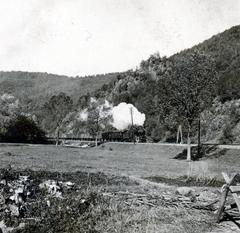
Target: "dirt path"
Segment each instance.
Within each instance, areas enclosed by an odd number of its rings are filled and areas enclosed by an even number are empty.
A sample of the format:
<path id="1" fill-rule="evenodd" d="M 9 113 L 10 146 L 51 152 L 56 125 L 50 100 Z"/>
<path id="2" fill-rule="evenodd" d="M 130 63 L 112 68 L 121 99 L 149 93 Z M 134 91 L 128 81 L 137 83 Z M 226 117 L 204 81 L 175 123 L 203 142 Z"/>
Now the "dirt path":
<path id="1" fill-rule="evenodd" d="M 236 224 L 240 224 L 239 220 L 235 223 L 231 221 L 227 221 L 225 220 L 218 224 L 214 223 L 214 219 L 215 215 L 214 216 L 214 211 L 208 212 L 210 211 L 204 211 L 200 210 L 196 212 L 194 212 L 196 218 L 198 215 L 201 219 L 202 215 L 202 214 L 208 216 L 211 220 L 213 224 L 212 223 L 211 230 L 209 231 L 205 231 L 203 232 L 210 233 L 229 233 L 240 232 L 240 226 Z M 154 190 L 153 193 L 159 195 L 159 196 L 166 195 L 168 196 L 176 194 L 176 189 L 177 191 L 178 187 L 162 183 L 157 183 L 146 180 L 138 177 L 132 176 L 129 177 L 132 181 L 137 182 L 146 190 L 151 193 L 153 191 L 148 191 L 150 190 Z M 199 198 L 201 201 L 210 203 L 217 199 L 216 198 L 220 200 L 220 195 L 219 188 L 207 187 L 209 188 L 203 187 L 191 187 L 194 191 L 197 196 L 203 196 L 206 200 Z M 182 208 L 180 204 L 179 208 Z M 218 204 L 217 202 L 216 205 Z"/>
<path id="2" fill-rule="evenodd" d="M 152 145 L 172 147 L 180 147 L 187 148 L 187 144 L 171 143 L 137 143 L 140 145 Z M 205 144 L 208 145 L 214 145 L 212 146 L 216 145 L 218 148 L 227 149 L 236 149 L 240 150 L 240 144 L 235 144 L 237 145 L 231 144 L 233 145 L 216 144 Z M 131 145 L 134 143 L 128 142 L 107 142 L 110 144 L 120 144 Z M 191 144 L 191 147 L 193 147 L 197 146 L 197 144 Z"/>

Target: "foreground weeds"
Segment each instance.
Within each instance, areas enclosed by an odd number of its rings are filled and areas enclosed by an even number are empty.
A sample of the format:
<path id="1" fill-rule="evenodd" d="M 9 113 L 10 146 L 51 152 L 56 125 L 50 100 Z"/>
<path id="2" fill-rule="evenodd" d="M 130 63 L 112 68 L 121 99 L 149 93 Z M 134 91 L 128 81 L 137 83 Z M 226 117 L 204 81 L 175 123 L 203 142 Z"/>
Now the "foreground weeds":
<path id="1" fill-rule="evenodd" d="M 86 173 L 82 172 L 70 173 L 64 173 L 37 171 L 17 171 L 10 169 L 1 169 L 1 182 L 0 186 L 1 196 L 3 201 L 0 207 L 0 227 L 3 233 L 8 232 L 36 233 L 57 232 L 87 232 L 91 233 L 130 232 L 147 233 L 160 232 L 174 232 L 179 233 L 184 232 L 194 233 L 207 232 L 214 228 L 212 212 L 208 209 L 203 210 L 198 208 L 202 203 L 193 198 L 176 196 L 174 190 L 170 190 L 163 187 L 142 185 L 125 177 L 106 176 L 104 173 Z M 12 197 L 20 190 L 23 184 L 25 192 L 19 193 L 17 197 L 24 196 L 24 198 L 17 200 Z"/>
<path id="2" fill-rule="evenodd" d="M 147 177 L 145 179 L 155 182 L 160 183 L 165 183 L 169 185 L 180 186 L 198 186 L 203 187 L 201 186 L 212 187 L 221 187 L 224 183 L 223 181 L 219 181 L 216 177 L 205 177 L 193 176 L 189 176 L 185 175 L 187 176 L 183 176 L 176 178 L 172 179 L 172 178 L 161 177 L 157 176 Z"/>

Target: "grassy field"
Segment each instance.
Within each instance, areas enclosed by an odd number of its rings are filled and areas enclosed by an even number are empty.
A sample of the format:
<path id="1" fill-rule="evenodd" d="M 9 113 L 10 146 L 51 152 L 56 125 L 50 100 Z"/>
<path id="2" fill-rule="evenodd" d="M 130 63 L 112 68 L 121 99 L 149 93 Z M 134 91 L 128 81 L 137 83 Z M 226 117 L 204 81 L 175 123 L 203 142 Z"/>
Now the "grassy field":
<path id="1" fill-rule="evenodd" d="M 110 143 L 96 148 L 84 148 L 86 149 L 59 147 L 49 145 L 37 146 L 32 145 L 14 146 L 9 145 L 0 147 L 0 161 L 2 168 L 10 163 L 14 166 L 18 168 L 44 169 L 52 171 L 74 171 L 81 170 L 93 172 L 97 171 L 120 175 L 146 176 L 161 175 L 172 175 L 176 176 L 185 173 L 188 164 L 185 162 L 170 159 L 182 150 L 182 148 L 176 147 L 168 147 L 153 145 L 146 145 L 114 144 Z M 6 152 L 9 152 L 13 155 L 9 156 Z"/>
<path id="2" fill-rule="evenodd" d="M 33 177 L 42 177 L 41 183 L 46 179 L 60 179 L 71 180 L 79 186 L 72 192 L 64 194 L 63 201 L 49 196 L 42 197 L 42 201 L 49 197 L 54 204 L 38 223 L 38 228 L 32 223 L 24 230 L 17 232 L 41 232 L 37 230 L 41 228 L 43 232 L 48 232 L 46 226 L 46 218 L 52 219 L 53 223 L 61 222 L 62 228 L 54 224 L 55 230 L 49 232 L 137 232 L 141 233 L 166 232 L 194 233 L 211 232 L 236 232 L 237 228 L 233 223 L 223 222 L 219 225 L 215 224 L 213 211 L 200 209 L 197 207 L 210 203 L 220 197 L 219 187 L 206 187 L 203 182 L 201 187 L 193 187 L 196 199 L 192 200 L 187 197 L 183 197 L 176 194 L 177 186 L 188 186 L 183 182 L 175 182 L 181 177 L 195 177 L 198 181 L 216 178 L 221 180 L 221 171 L 233 172 L 237 171 L 240 163 L 239 150 L 227 150 L 223 155 L 190 163 L 183 160 L 172 159 L 175 155 L 182 151 L 183 147 L 172 146 L 137 144 L 138 145 L 109 143 L 97 148 L 86 148 L 86 149 L 59 147 L 48 145 L 14 145 L 0 144 L 0 168 L 8 168 L 10 163 L 14 171 L 24 173 L 30 169 L 39 173 L 28 172 Z M 91 199 L 94 192 L 94 199 L 85 212 L 79 213 L 73 222 L 74 212 L 79 196 Z M 70 204 L 70 210 L 66 212 L 61 209 L 55 210 L 65 204 Z M 25 219 L 16 219 L 15 224 Z M 9 222 L 13 225 L 13 219 Z M 86 224 L 82 225 L 85 220 Z M 161 183 L 151 182 L 156 181 Z"/>
<path id="3" fill-rule="evenodd" d="M 109 174 L 142 177 L 151 177 L 156 176 L 172 178 L 187 175 L 191 172 L 191 175 L 215 177 L 221 179 L 221 171 L 232 172 L 238 171 L 240 163 L 239 150 L 227 150 L 225 154 L 217 158 L 206 159 L 189 163 L 184 160 L 177 160 L 172 158 L 184 149 L 182 147 L 174 146 L 135 144 L 137 145 L 126 144 L 108 143 L 96 148 L 84 148 L 86 149 L 74 148 L 58 147 L 51 145 L 17 145 L 0 144 L 0 166 L 3 168 L 10 164 L 15 168 L 24 169 L 28 168 L 35 170 L 61 171 L 65 172 L 74 171 L 103 172 Z"/>

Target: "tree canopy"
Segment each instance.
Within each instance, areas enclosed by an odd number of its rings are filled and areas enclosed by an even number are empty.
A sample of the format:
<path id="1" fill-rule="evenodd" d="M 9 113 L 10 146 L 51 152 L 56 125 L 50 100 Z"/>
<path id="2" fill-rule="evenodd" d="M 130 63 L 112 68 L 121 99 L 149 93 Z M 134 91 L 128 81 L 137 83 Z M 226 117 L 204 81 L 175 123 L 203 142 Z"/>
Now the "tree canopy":
<path id="1" fill-rule="evenodd" d="M 173 67 L 171 73 L 167 76 L 162 78 L 163 91 L 165 89 L 164 98 L 164 106 L 170 109 L 170 112 L 177 112 L 179 119 L 176 119 L 176 124 L 178 120 L 184 122 L 191 128 L 194 122 L 194 120 L 199 119 L 201 112 L 209 106 L 210 106 L 212 102 L 216 92 L 217 76 L 216 76 L 214 60 L 209 56 L 196 50 L 192 52 L 187 54 L 183 57 L 177 58 L 173 61 Z"/>

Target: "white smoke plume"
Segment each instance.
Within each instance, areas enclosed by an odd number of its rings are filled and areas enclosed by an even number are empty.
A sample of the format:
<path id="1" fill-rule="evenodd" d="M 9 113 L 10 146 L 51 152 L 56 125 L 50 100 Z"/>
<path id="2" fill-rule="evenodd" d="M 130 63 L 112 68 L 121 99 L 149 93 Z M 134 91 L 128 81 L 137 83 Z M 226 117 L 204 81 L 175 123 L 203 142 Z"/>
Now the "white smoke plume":
<path id="1" fill-rule="evenodd" d="M 14 96 L 6 93 L 4 93 L 4 94 L 0 96 L 0 98 L 2 101 L 6 101 L 13 100 L 16 98 Z"/>
<path id="2" fill-rule="evenodd" d="M 86 121 L 88 116 L 88 109 L 87 108 L 83 110 L 79 112 L 78 112 L 76 116 L 77 120 L 82 121 Z"/>
<path id="3" fill-rule="evenodd" d="M 105 118 L 110 116 L 112 115 L 113 105 L 106 100 L 105 100 L 103 104 L 102 104 L 98 107 L 100 116 L 101 118 Z"/>
<path id="4" fill-rule="evenodd" d="M 128 126 L 132 124 L 131 120 L 131 116 L 130 109 L 132 108 L 133 117 L 133 121 L 134 125 L 138 125 L 141 126 L 144 124 L 145 118 L 145 114 L 142 113 L 138 111 L 138 110 L 134 105 L 125 103 L 126 102 L 123 102 L 118 105 L 114 107 L 113 107 L 112 111 L 113 121 L 112 125 L 119 130 L 123 130 L 127 128 Z"/>
<path id="5" fill-rule="evenodd" d="M 131 117 L 130 109 L 132 109 L 133 120 L 133 124 L 136 125 L 143 126 L 145 119 L 145 114 L 142 113 L 138 111 L 138 110 L 134 105 L 123 102 L 118 105 L 113 107 L 113 105 L 106 100 L 101 104 L 99 104 L 97 108 L 98 108 L 100 116 L 103 120 L 105 117 L 105 119 L 109 118 L 109 122 L 108 123 L 112 125 L 114 127 L 119 130 L 123 130 L 128 128 L 128 126 L 132 124 Z M 88 115 L 88 109 L 86 108 L 78 113 L 77 116 L 77 120 L 83 121 L 87 121 Z M 91 98 L 90 104 L 94 104 L 97 103 L 97 99 Z M 108 117 L 113 116 L 110 118 Z"/>

